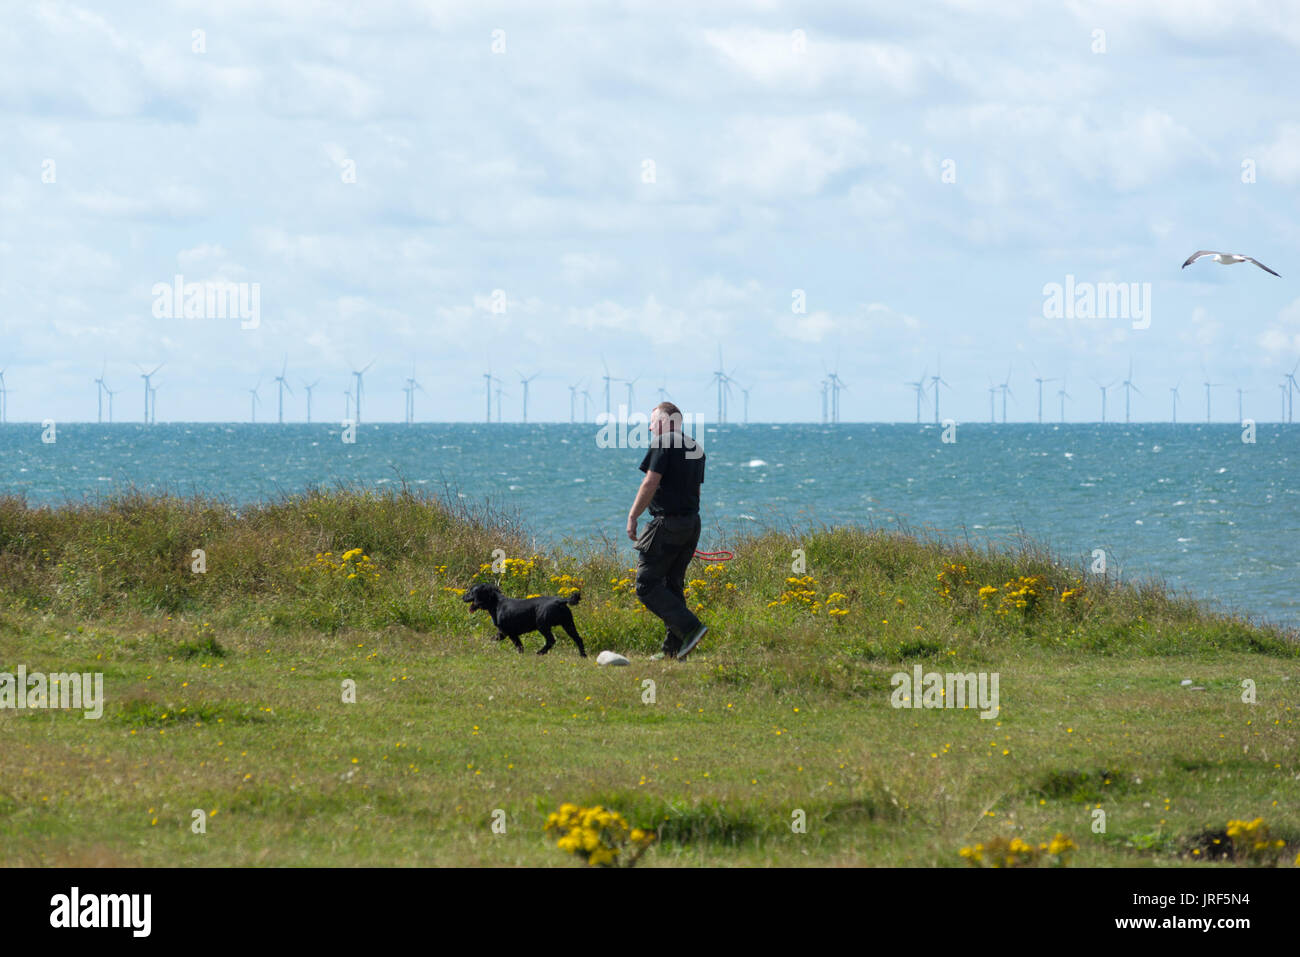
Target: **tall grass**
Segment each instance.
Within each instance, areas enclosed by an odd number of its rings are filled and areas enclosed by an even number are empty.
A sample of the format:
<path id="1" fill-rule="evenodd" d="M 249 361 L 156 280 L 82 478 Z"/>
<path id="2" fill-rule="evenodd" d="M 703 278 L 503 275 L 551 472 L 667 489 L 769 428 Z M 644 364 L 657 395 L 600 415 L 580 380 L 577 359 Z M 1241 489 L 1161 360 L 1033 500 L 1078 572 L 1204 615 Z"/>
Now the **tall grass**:
<path id="1" fill-rule="evenodd" d="M 509 516 L 404 488 L 387 491 L 316 490 L 245 508 L 214 499 L 129 493 L 97 503 L 31 509 L 21 497 L 0 497 L 0 606 L 85 620 L 137 615 L 220 623 L 226 628 L 333 633 L 343 629 L 407 628 L 420 633 L 465 628 L 467 619 L 458 592 L 473 581 L 496 580 L 515 595 L 584 591 L 580 628 L 591 637 L 633 650 L 657 648 L 662 627 L 644 611 L 634 592 L 629 556 L 610 542 L 586 542 L 539 554 L 530 548 L 528 532 Z M 1019 642 L 1106 655 L 1132 653 L 1179 654 L 1231 649 L 1295 657 L 1300 649 L 1293 633 L 1211 611 L 1157 582 L 1126 583 L 1085 573 L 1026 539 L 1003 545 L 952 542 L 916 533 L 850 526 L 744 534 L 726 543 L 736 557 L 724 565 L 692 565 L 687 597 L 728 646 L 809 660 L 828 653 L 865 662 L 932 655 L 959 648 L 971 654 Z M 195 571 L 197 550 L 203 551 L 206 571 Z"/>

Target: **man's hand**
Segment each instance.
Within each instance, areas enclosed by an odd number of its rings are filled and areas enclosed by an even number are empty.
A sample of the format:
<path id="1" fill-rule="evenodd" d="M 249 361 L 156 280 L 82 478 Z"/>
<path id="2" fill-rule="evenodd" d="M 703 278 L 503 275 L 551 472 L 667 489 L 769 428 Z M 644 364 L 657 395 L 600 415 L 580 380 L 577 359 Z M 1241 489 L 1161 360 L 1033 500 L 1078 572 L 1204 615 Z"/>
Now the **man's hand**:
<path id="1" fill-rule="evenodd" d="M 639 488 L 633 504 L 629 512 L 626 530 L 629 538 L 635 542 L 638 538 L 637 529 L 638 517 L 649 504 L 660 484 L 663 474 L 648 470 Z"/>

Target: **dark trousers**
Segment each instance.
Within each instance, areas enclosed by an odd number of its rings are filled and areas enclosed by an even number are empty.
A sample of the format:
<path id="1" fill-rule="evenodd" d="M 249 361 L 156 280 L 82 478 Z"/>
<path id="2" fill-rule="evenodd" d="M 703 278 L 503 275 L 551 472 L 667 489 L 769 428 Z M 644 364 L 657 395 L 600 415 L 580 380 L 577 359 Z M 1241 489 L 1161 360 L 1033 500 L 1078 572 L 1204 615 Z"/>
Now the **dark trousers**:
<path id="1" fill-rule="evenodd" d="M 667 629 L 663 645 L 664 652 L 673 655 L 686 638 L 694 634 L 701 626 L 700 620 L 691 612 L 684 595 L 685 575 L 701 535 L 701 522 L 698 515 L 654 517 L 637 541 L 638 559 L 635 583 L 636 594 L 647 608 L 665 622 Z"/>

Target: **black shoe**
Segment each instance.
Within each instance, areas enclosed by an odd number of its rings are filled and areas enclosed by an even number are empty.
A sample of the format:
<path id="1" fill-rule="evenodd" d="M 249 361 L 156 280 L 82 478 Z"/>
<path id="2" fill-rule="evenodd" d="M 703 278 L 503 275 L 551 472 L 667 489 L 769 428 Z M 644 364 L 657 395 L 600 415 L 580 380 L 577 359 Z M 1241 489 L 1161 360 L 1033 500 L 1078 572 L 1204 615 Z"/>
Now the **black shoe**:
<path id="1" fill-rule="evenodd" d="M 693 651 L 703 638 L 708 631 L 708 627 L 702 624 L 697 632 L 689 638 L 687 640 L 678 651 L 675 657 L 679 660 L 683 659 Z"/>
<path id="2" fill-rule="evenodd" d="M 680 647 L 682 643 L 675 635 L 670 632 L 665 637 L 664 641 L 661 646 L 661 651 L 659 657 L 670 659 L 674 659 L 678 657 Z"/>

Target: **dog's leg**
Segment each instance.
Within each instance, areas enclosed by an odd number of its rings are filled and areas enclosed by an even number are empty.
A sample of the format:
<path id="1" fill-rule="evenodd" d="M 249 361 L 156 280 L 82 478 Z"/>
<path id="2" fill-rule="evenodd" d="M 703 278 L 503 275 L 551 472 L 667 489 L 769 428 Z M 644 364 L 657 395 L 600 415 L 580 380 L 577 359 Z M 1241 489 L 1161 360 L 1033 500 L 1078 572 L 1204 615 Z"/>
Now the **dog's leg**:
<path id="1" fill-rule="evenodd" d="M 506 635 L 502 634 L 498 636 L 498 641 L 508 636 L 513 643 L 517 652 L 522 654 L 524 651 L 521 641 L 517 635 Z"/>
<path id="2" fill-rule="evenodd" d="M 549 628 L 544 627 L 539 629 L 545 639 L 545 644 L 536 654 L 543 655 L 548 653 L 555 643 L 555 639 Z"/>
<path id="3" fill-rule="evenodd" d="M 571 639 L 575 642 L 581 657 L 587 657 L 584 645 L 574 625 L 570 622 L 564 622 L 562 626 Z"/>

